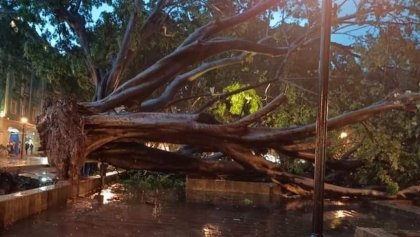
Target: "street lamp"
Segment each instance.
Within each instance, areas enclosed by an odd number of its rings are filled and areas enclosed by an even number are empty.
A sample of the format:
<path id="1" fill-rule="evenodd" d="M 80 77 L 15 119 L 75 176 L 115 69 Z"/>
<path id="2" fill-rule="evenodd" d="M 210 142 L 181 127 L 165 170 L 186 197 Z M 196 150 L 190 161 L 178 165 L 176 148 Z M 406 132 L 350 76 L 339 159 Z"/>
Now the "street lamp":
<path id="1" fill-rule="evenodd" d="M 23 159 L 23 154 L 25 153 L 23 153 L 25 141 L 25 126 L 28 121 L 29 120 L 25 117 L 22 117 L 20 120 L 20 121 L 22 124 L 22 131 L 21 152 L 21 159 Z"/>
<path id="2" fill-rule="evenodd" d="M 331 0 L 322 0 L 322 20 L 321 29 L 320 48 L 319 71 L 319 80 L 318 115 L 316 125 L 316 141 L 315 160 L 314 183 L 313 205 L 312 226 L 312 232 L 311 237 L 323 237 L 323 220 L 324 198 L 324 181 L 326 157 L 327 135 L 328 102 L 328 83 L 329 75 L 330 53 L 331 26 L 332 2 Z"/>

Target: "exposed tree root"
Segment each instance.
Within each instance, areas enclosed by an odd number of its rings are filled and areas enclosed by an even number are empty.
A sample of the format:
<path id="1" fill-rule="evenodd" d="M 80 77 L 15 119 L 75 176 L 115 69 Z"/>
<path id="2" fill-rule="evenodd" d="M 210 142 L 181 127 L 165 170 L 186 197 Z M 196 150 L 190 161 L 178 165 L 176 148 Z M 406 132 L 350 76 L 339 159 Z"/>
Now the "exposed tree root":
<path id="1" fill-rule="evenodd" d="M 79 114 L 79 106 L 74 101 L 62 100 L 46 108 L 43 115 L 38 117 L 37 126 L 41 139 L 41 149 L 44 149 L 48 155 L 49 163 L 58 169 L 58 176 L 61 178 L 69 178 L 74 181 L 78 179 L 81 167 L 85 160 L 86 141 L 85 138 L 83 117 Z"/>

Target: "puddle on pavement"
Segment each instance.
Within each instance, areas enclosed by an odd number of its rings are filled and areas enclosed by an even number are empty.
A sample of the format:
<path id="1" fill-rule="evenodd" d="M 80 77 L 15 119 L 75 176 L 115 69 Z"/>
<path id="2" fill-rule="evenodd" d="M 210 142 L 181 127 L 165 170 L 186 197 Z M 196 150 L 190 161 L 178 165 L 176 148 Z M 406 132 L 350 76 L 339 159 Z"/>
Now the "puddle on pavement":
<path id="1" fill-rule="evenodd" d="M 251 197 L 242 197 L 245 201 L 236 205 L 208 201 L 204 203 L 188 202 L 183 196 L 165 191 L 158 191 L 131 193 L 127 193 L 122 184 L 114 184 L 101 192 L 101 195 L 95 194 L 89 197 L 70 202 L 66 208 L 48 210 L 38 215 L 19 222 L 5 230 L 0 231 L 0 235 L 8 237 L 17 236 L 47 237 L 52 236 L 87 236 L 91 237 L 108 236 L 178 236 L 182 237 L 189 236 L 215 237 L 222 236 L 272 236 L 280 237 L 309 236 L 311 223 L 311 200 L 284 200 L 261 206 Z M 355 226 L 414 230 L 418 228 L 412 219 L 379 214 L 359 203 L 353 203 L 338 201 L 327 201 L 325 207 L 325 232 L 328 236 L 345 237 L 353 236 Z M 219 198 L 225 200 L 230 198 Z"/>

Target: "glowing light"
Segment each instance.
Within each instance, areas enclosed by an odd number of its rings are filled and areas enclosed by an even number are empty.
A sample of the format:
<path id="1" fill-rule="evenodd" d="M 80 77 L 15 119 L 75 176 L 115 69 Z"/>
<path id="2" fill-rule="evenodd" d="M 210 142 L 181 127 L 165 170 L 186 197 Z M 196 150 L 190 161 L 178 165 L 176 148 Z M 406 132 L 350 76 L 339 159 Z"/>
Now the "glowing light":
<path id="1" fill-rule="evenodd" d="M 14 194 L 14 196 L 19 197 L 23 196 L 21 192 L 17 192 L 19 193 Z"/>
<path id="2" fill-rule="evenodd" d="M 41 177 L 40 181 L 44 183 L 48 181 L 48 178 L 46 177 Z"/>
<path id="3" fill-rule="evenodd" d="M 335 205 L 340 206 L 344 206 L 345 204 L 345 203 L 340 201 L 336 201 L 332 203 Z"/>
<path id="4" fill-rule="evenodd" d="M 206 237 L 212 237 L 223 236 L 220 234 L 222 234 L 219 227 L 215 225 L 209 224 L 205 224 L 203 228 L 203 236 Z"/>
<path id="5" fill-rule="evenodd" d="M 346 216 L 345 212 L 343 210 L 339 210 L 335 212 L 334 215 L 336 218 L 342 218 Z"/>
<path id="6" fill-rule="evenodd" d="M 19 130 L 15 128 L 11 127 L 8 127 L 8 132 L 13 133 L 19 133 Z"/>
<path id="7" fill-rule="evenodd" d="M 24 124 L 28 122 L 28 119 L 26 117 L 22 117 L 20 120 L 20 122 Z"/>
<path id="8" fill-rule="evenodd" d="M 116 194 L 112 193 L 110 188 L 106 189 L 105 189 L 101 191 L 101 195 L 103 196 L 103 204 L 107 204 L 110 203 L 115 195 Z"/>
<path id="9" fill-rule="evenodd" d="M 340 139 L 343 139 L 347 137 L 348 135 L 348 133 L 346 132 L 341 132 L 339 136 Z"/>
<path id="10" fill-rule="evenodd" d="M 0 111 L 0 118 L 4 118 L 5 116 L 5 112 L 4 111 Z"/>

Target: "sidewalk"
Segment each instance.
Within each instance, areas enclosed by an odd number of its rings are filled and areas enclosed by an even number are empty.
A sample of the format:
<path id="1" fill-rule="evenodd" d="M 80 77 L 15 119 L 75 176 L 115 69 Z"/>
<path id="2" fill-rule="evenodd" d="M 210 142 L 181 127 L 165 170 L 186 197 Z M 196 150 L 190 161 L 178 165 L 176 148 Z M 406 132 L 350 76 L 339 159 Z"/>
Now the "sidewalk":
<path id="1" fill-rule="evenodd" d="M 0 157 L 0 171 L 7 171 L 11 172 L 12 171 L 21 170 L 26 169 L 24 170 L 46 167 L 48 166 L 48 161 L 47 157 L 29 156 L 24 156 L 22 160 L 19 156 L 10 156 L 8 157 Z"/>

